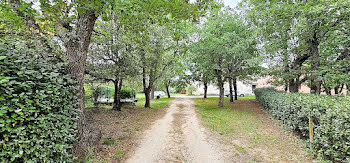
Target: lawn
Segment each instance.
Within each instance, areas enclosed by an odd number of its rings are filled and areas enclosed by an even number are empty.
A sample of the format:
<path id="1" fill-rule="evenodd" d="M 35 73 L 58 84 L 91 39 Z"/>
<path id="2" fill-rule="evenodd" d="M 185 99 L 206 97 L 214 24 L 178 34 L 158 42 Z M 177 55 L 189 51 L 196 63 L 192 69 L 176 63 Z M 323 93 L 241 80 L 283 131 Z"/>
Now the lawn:
<path id="1" fill-rule="evenodd" d="M 197 113 L 200 115 L 203 126 L 209 129 L 214 133 L 218 134 L 222 143 L 227 145 L 229 144 L 234 150 L 238 160 L 249 160 L 252 162 L 292 162 L 296 160 L 302 160 L 308 163 L 309 159 L 307 153 L 303 149 L 302 141 L 296 137 L 290 132 L 285 129 L 268 114 L 264 111 L 256 101 L 254 96 L 247 96 L 243 97 L 239 97 L 239 100 L 229 104 L 229 98 L 225 96 L 224 103 L 224 108 L 218 108 L 218 97 L 210 97 L 202 102 L 202 99 L 195 99 L 195 106 L 197 109 Z"/>
<path id="2" fill-rule="evenodd" d="M 229 103 L 229 97 L 225 97 L 224 101 L 226 106 L 223 108 L 218 108 L 217 104 L 218 102 L 218 97 L 209 97 L 203 101 L 200 99 L 195 99 L 196 107 L 203 120 L 204 125 L 217 132 L 221 134 L 227 134 L 233 132 L 237 133 L 256 132 L 256 127 L 254 122 L 258 120 L 252 116 L 255 114 L 250 110 L 242 110 L 234 109 L 234 104 Z M 244 97 L 239 97 L 239 100 L 244 100 L 254 98 L 249 96 Z"/>
<path id="3" fill-rule="evenodd" d="M 255 95 L 248 95 L 250 96 L 238 97 L 238 100 L 246 100 L 255 99 L 256 98 Z M 229 99 L 229 97 L 225 97 L 225 101 L 227 99 Z M 228 101 L 227 100 L 227 102 L 228 102 Z"/>
<path id="4" fill-rule="evenodd" d="M 164 96 L 159 99 L 153 98 L 155 99 L 151 100 L 151 108 L 155 108 L 156 109 L 166 107 L 170 101 L 174 99 L 173 97 L 171 98 L 166 97 L 168 96 Z M 145 98 L 144 94 L 136 94 L 136 99 L 138 99 L 138 103 L 137 101 L 136 106 L 141 107 L 143 107 L 145 103 Z"/>
<path id="5" fill-rule="evenodd" d="M 155 108 L 156 109 L 166 107 L 170 101 L 174 99 L 175 98 L 167 98 L 167 96 L 164 96 L 157 100 L 156 98 L 152 100 L 151 101 L 151 108 Z M 136 99 L 138 99 L 138 102 L 136 104 L 137 107 L 143 107 L 145 103 L 145 98 L 144 94 L 139 93 L 137 94 L 136 95 Z M 99 108 L 110 109 L 112 108 L 112 104 L 99 104 L 98 106 Z M 87 108 L 92 107 L 94 107 L 93 103 L 90 99 L 86 98 L 86 104 L 85 104 Z"/>
<path id="6" fill-rule="evenodd" d="M 111 109 L 112 105 L 101 105 L 97 108 L 92 107 L 92 108 L 87 109 L 88 115 L 88 120 L 91 125 L 95 128 L 99 128 L 102 134 L 102 138 L 99 145 L 103 147 L 102 150 L 98 150 L 93 154 L 87 157 L 88 162 L 124 162 L 128 155 L 128 153 L 132 151 L 139 137 L 147 127 L 149 127 L 153 121 L 164 115 L 166 113 L 165 109 L 160 109 L 167 106 L 170 101 L 175 98 L 171 98 L 163 97 L 159 99 L 155 99 L 151 100 L 151 108 L 144 108 L 145 97 L 141 94 L 137 94 L 136 97 L 139 100 L 136 104 L 136 106 L 128 105 L 122 107 L 122 111 L 116 111 Z"/>

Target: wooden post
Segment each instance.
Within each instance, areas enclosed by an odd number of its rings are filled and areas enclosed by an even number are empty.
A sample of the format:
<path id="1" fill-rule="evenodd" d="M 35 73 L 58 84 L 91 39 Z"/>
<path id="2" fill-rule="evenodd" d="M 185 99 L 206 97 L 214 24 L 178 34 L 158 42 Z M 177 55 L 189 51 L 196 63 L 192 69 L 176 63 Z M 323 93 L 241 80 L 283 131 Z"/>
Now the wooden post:
<path id="1" fill-rule="evenodd" d="M 312 118 L 310 115 L 309 120 L 309 137 L 310 141 L 313 141 L 313 133 L 314 135 L 313 130 L 313 125 Z"/>

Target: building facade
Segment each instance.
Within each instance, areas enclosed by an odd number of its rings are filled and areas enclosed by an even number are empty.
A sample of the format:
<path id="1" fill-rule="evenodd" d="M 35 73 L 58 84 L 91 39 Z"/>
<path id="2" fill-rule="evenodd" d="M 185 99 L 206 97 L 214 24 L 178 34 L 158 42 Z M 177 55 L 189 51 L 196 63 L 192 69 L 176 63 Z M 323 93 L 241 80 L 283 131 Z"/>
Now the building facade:
<path id="1" fill-rule="evenodd" d="M 270 76 L 265 76 L 267 77 L 262 77 L 255 81 L 256 82 L 248 81 L 237 81 L 237 89 L 239 96 L 240 94 L 249 95 L 254 95 L 253 91 L 255 88 L 272 87 L 277 88 L 275 89 L 280 90 L 282 91 L 286 89 L 282 86 L 280 86 L 276 87 L 271 85 L 270 82 L 273 78 Z M 208 88 L 207 93 L 209 95 L 219 95 L 219 90 L 217 85 L 215 84 L 208 84 Z M 204 87 L 203 83 L 197 82 L 193 84 L 198 88 L 192 93 L 198 95 L 203 95 L 204 93 Z M 299 90 L 297 90 L 301 93 L 310 93 L 311 89 L 306 85 L 301 84 L 303 85 L 299 85 Z M 224 88 L 225 92 L 229 91 L 229 85 L 227 82 L 224 84 Z M 344 87 L 341 93 L 342 94 L 346 96 L 347 94 L 347 89 L 348 88 Z M 332 96 L 333 94 L 334 96 L 335 92 L 333 89 L 331 92 Z M 324 94 L 326 93 L 321 93 Z"/>

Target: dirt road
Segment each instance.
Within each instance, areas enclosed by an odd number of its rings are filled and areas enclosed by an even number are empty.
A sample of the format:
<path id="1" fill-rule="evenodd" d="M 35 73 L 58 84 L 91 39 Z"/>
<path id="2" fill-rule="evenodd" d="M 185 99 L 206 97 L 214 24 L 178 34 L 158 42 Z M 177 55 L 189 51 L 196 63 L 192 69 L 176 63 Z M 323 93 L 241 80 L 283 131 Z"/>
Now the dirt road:
<path id="1" fill-rule="evenodd" d="M 233 162 L 229 160 L 229 156 L 222 151 L 217 143 L 207 138 L 208 137 L 206 129 L 200 125 L 200 121 L 196 115 L 193 100 L 188 98 L 177 98 L 170 102 L 166 115 L 162 118 L 156 121 L 144 134 L 134 153 L 126 162 L 135 163 L 144 162 L 142 163 L 155 162 L 193 162 L 197 163 L 214 162 Z"/>

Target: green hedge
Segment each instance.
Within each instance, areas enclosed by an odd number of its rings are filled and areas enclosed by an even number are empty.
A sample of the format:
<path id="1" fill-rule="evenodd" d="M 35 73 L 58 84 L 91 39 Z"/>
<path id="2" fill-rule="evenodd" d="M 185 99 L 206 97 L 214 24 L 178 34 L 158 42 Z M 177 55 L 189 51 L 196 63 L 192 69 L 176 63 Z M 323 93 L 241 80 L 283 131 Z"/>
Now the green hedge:
<path id="1" fill-rule="evenodd" d="M 301 134 L 303 137 L 308 138 L 309 132 L 309 117 L 312 117 L 314 133 L 314 139 L 311 143 L 313 152 L 325 159 L 337 162 L 350 162 L 350 101 L 349 97 L 336 97 L 323 95 L 319 95 L 296 93 L 288 93 L 276 90 L 272 88 L 260 88 L 254 90 L 256 98 L 263 107 L 269 111 L 273 116 L 282 121 L 285 125 Z"/>
<path id="2" fill-rule="evenodd" d="M 77 111 L 76 107 L 78 102 L 76 85 L 65 69 L 66 65 L 53 57 L 39 55 L 38 52 L 33 50 L 0 43 L 0 122 L 0 162 L 72 162 L 72 156 L 71 151 L 73 143 L 76 139 L 77 123 Z"/>
<path id="3" fill-rule="evenodd" d="M 134 98 L 136 94 L 135 90 L 134 90 L 131 88 L 122 88 L 120 92 L 121 99 L 123 99 Z"/>

